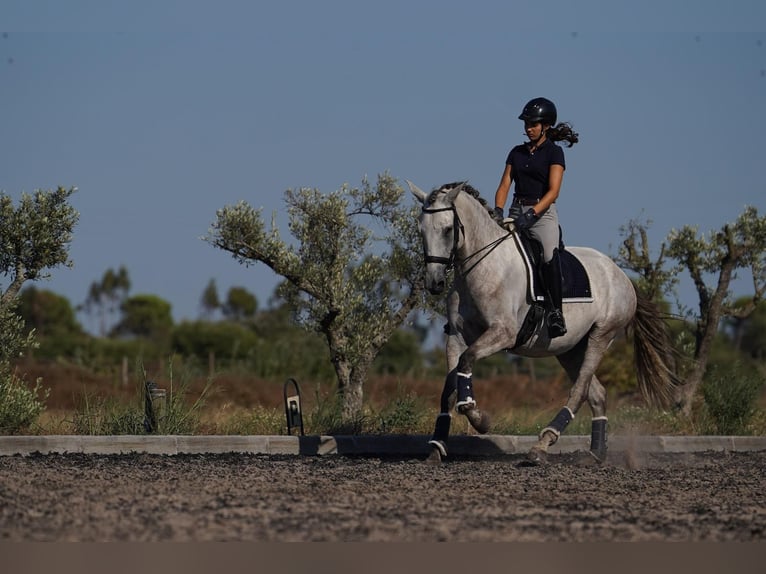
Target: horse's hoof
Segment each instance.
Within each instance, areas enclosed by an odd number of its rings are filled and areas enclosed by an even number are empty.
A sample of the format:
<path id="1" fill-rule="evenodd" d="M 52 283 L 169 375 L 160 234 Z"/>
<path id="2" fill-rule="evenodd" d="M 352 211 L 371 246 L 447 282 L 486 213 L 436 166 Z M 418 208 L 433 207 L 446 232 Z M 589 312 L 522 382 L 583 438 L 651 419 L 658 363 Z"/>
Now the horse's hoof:
<path id="1" fill-rule="evenodd" d="M 527 463 L 523 466 L 538 466 L 547 462 L 547 452 L 537 447 L 533 447 L 528 453 L 525 462 Z"/>
<path id="2" fill-rule="evenodd" d="M 593 451 L 587 450 L 578 450 L 573 456 L 571 460 L 574 465 L 582 467 L 596 467 L 603 463 L 603 460 L 599 459 L 597 455 Z"/>
<path id="3" fill-rule="evenodd" d="M 441 464 L 443 458 L 446 457 L 446 448 L 441 441 L 428 441 L 432 448 L 430 453 L 426 460 L 427 464 L 436 466 Z"/>
<path id="4" fill-rule="evenodd" d="M 592 457 L 598 464 L 603 464 L 606 460 L 606 449 L 600 450 L 589 450 L 588 452 Z"/>
<path id="5" fill-rule="evenodd" d="M 479 434 L 486 434 L 489 430 L 491 423 L 489 415 L 485 412 L 474 408 L 464 413 L 472 426 Z"/>

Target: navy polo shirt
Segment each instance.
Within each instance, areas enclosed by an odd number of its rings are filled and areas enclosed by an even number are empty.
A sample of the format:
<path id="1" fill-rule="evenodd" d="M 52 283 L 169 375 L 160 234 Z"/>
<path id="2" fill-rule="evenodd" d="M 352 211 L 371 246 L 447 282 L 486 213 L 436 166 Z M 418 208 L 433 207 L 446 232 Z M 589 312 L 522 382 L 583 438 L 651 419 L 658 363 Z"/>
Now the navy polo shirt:
<path id="1" fill-rule="evenodd" d="M 515 184 L 514 194 L 521 198 L 539 200 L 549 189 L 549 170 L 551 165 L 560 165 L 565 168 L 565 162 L 563 149 L 551 140 L 547 139 L 534 153 L 530 153 L 529 149 L 526 144 L 515 146 L 509 153 L 506 160 L 506 164 L 512 166 L 511 177 Z"/>

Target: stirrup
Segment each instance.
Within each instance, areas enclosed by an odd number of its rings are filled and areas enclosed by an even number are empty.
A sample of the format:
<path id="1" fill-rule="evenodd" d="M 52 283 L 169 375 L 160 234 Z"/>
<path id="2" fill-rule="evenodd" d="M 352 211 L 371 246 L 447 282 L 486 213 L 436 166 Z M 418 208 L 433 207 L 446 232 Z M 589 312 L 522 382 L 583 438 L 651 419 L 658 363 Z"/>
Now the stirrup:
<path id="1" fill-rule="evenodd" d="M 563 316 L 559 309 L 553 309 L 548 315 L 546 321 L 548 328 L 548 334 L 551 339 L 565 335 L 567 330 Z"/>

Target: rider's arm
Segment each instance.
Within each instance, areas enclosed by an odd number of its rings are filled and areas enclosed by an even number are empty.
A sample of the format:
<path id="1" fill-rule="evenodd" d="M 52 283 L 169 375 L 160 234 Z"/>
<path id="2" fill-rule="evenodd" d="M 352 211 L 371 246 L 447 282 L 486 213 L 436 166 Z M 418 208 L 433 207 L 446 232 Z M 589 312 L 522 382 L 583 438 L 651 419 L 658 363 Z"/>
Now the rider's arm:
<path id="1" fill-rule="evenodd" d="M 504 209 L 504 208 L 510 188 L 512 179 L 511 175 L 512 169 L 511 164 L 506 164 L 505 168 L 496 192 L 495 197 L 495 206 Z"/>
<path id="2" fill-rule="evenodd" d="M 562 165 L 556 164 L 551 164 L 549 170 L 549 186 L 548 190 L 534 207 L 535 212 L 538 216 L 550 207 L 556 200 L 558 198 L 563 178 L 564 168 Z"/>

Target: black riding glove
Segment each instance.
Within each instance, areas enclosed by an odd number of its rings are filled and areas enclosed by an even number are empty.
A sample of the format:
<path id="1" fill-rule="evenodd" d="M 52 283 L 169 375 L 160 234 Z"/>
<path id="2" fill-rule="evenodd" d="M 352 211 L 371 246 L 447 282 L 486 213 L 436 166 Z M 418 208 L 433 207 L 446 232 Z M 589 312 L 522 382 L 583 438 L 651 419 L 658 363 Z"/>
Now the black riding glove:
<path id="1" fill-rule="evenodd" d="M 530 228 L 537 220 L 538 218 L 533 208 L 530 208 L 515 219 L 513 223 L 517 229 L 522 230 Z"/>
<path id="2" fill-rule="evenodd" d="M 493 211 L 492 213 L 492 217 L 498 224 L 502 224 L 504 217 L 503 208 L 495 206 Z"/>

